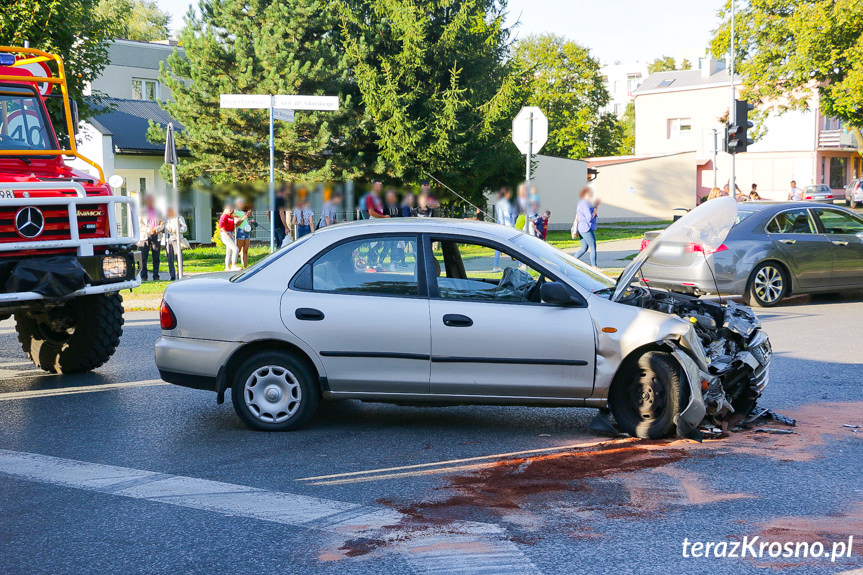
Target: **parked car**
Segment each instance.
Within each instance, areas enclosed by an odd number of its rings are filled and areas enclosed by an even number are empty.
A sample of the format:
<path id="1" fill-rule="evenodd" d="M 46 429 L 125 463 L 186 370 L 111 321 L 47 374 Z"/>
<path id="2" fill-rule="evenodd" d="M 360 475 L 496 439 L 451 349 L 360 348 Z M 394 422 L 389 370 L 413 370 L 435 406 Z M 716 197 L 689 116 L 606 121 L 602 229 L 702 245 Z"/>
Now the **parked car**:
<path id="1" fill-rule="evenodd" d="M 863 203 L 863 179 L 853 179 L 848 185 L 845 190 L 845 205 L 855 209 Z"/>
<path id="2" fill-rule="evenodd" d="M 736 221 L 724 241 L 715 248 L 705 248 L 684 238 L 674 244 L 667 240 L 652 255 L 642 268 L 642 274 L 649 285 L 674 291 L 695 294 L 743 295 L 748 303 L 763 306 L 774 306 L 792 294 L 840 291 L 851 288 L 863 288 L 863 218 L 847 209 L 815 203 L 787 202 L 747 202 L 739 205 Z M 642 244 L 647 247 L 658 232 L 648 232 Z"/>
<path id="3" fill-rule="evenodd" d="M 809 185 L 804 188 L 802 200 L 806 201 L 827 203 L 834 204 L 834 193 L 830 186 L 823 184 L 818 184 L 814 185 Z"/>
<path id="4" fill-rule="evenodd" d="M 643 261 L 634 261 L 616 282 L 539 239 L 500 225 L 460 220 L 396 219 L 343 224 L 318 230 L 238 274 L 222 273 L 185 279 L 167 287 L 160 313 L 162 334 L 155 346 L 155 359 L 162 378 L 171 383 L 216 392 L 220 404 L 228 387 L 238 416 L 256 430 L 292 430 L 307 424 L 321 400 L 349 399 L 412 404 L 505 404 L 610 408 L 621 430 L 640 437 L 660 437 L 674 432 L 691 437 L 705 418 L 724 419 L 733 411 L 748 413 L 767 381 L 771 346 L 755 315 L 743 306 L 705 302 L 689 296 L 629 286 Z M 699 234 L 698 228 L 708 228 L 713 235 L 702 242 L 721 241 L 734 220 L 737 205 L 730 198 L 732 213 L 723 202 L 698 208 L 668 228 L 667 233 Z M 495 251 L 501 252 L 503 272 L 493 273 Z"/>

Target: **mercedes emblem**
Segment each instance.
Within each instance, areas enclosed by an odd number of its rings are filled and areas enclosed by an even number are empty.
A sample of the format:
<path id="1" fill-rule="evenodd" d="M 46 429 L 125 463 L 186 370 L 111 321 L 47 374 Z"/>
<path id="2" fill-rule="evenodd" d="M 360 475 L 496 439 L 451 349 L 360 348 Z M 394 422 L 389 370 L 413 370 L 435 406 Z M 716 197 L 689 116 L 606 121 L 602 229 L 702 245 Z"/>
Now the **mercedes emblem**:
<path id="1" fill-rule="evenodd" d="M 44 229 L 45 221 L 43 213 L 37 208 L 32 206 L 28 206 L 20 209 L 15 216 L 15 224 L 18 234 L 25 239 L 32 239 L 40 235 Z"/>

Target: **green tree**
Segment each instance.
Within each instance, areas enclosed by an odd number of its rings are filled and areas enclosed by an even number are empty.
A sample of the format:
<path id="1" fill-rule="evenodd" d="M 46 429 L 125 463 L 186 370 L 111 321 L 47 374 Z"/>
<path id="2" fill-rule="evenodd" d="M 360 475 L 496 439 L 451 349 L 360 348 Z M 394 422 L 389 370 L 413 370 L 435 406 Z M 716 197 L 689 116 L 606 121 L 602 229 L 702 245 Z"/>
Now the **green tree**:
<path id="1" fill-rule="evenodd" d="M 31 47 L 58 54 L 63 60 L 70 97 L 79 103 L 79 113 L 83 119 L 94 112 L 82 96 L 87 85 L 101 73 L 108 61 L 107 42 L 110 38 L 109 23 L 96 10 L 98 0 L 13 0 L 5 2 L 0 15 L 0 45 L 21 46 L 27 41 Z M 57 122 L 58 102 L 51 99 L 49 108 L 58 132 L 65 132 L 65 122 Z"/>
<path id="2" fill-rule="evenodd" d="M 524 100 L 524 94 L 507 60 L 510 31 L 504 24 L 505 3 L 497 0 L 428 0 L 420 4 L 414 0 L 341 0 L 342 34 L 354 78 L 360 91 L 364 108 L 364 122 L 378 149 L 374 172 L 400 181 L 415 182 L 427 171 L 477 199 L 483 188 L 517 179 L 519 171 L 518 151 L 508 138 L 511 120 Z"/>
<path id="3" fill-rule="evenodd" d="M 863 154 L 863 47 L 863 0 L 759 0 L 746 3 L 736 16 L 736 71 L 743 77 L 744 85 L 743 95 L 763 111 L 771 110 L 808 109 L 813 95 L 817 93 L 822 113 L 841 119 L 854 132 L 859 153 Z M 726 3 L 721 15 L 723 22 L 715 32 L 711 47 L 714 54 L 719 56 L 727 52 L 729 44 L 729 21 L 730 3 Z"/>
<path id="4" fill-rule="evenodd" d="M 670 56 L 664 56 L 657 58 L 649 64 L 647 69 L 649 74 L 666 71 L 673 71 L 677 69 L 676 62 L 674 58 Z"/>
<path id="5" fill-rule="evenodd" d="M 634 102 L 630 101 L 627 105 L 623 114 L 620 119 L 621 131 L 621 137 L 617 151 L 617 155 L 629 155 L 634 154 L 635 146 L 635 109 Z"/>
<path id="6" fill-rule="evenodd" d="M 179 39 L 185 50 L 185 58 L 175 50 L 162 70 L 162 81 L 170 88 L 174 102 L 165 103 L 166 110 L 185 127 L 177 136 L 177 143 L 190 149 L 191 158 L 180 165 L 180 175 L 185 182 L 204 175 L 214 183 L 264 181 L 268 175 L 268 119 L 266 110 L 219 109 L 219 97 L 222 93 L 335 95 L 340 99 L 340 111 L 297 111 L 294 123 L 276 121 L 275 136 L 277 181 L 316 181 L 354 177 L 363 158 L 356 92 L 340 47 L 337 20 L 330 3 L 324 0 L 201 0 L 200 15 L 189 15 Z M 148 135 L 152 141 L 164 142 L 164 132 L 153 124 Z"/>
<path id="7" fill-rule="evenodd" d="M 692 62 L 685 58 L 681 61 L 681 63 L 679 67 L 680 70 L 691 70 L 692 68 Z"/>
<path id="8" fill-rule="evenodd" d="M 609 102 L 609 95 L 597 60 L 591 56 L 588 49 L 561 36 L 548 34 L 537 36 L 529 36 L 515 46 L 514 58 L 528 91 L 528 103 L 542 109 L 549 121 L 549 138 L 543 153 L 556 156 L 575 158 L 614 154 L 620 144 L 621 130 L 615 115 L 600 112 Z"/>
<path id="9" fill-rule="evenodd" d="M 161 10 L 156 2 L 152 0 L 101 0 L 97 7 L 97 11 L 106 21 L 111 23 L 111 35 L 116 38 L 122 38 L 141 41 L 151 41 L 167 39 L 170 35 L 170 14 Z"/>

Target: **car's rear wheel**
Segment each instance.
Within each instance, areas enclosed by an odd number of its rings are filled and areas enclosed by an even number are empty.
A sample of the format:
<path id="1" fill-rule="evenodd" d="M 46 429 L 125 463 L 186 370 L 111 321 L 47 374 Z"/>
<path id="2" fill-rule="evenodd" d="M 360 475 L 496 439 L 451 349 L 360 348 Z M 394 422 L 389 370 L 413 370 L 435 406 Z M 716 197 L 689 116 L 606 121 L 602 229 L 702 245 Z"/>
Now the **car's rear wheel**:
<path id="1" fill-rule="evenodd" d="M 628 360 L 628 364 L 623 366 L 621 375 L 612 385 L 609 395 L 609 406 L 620 429 L 634 437 L 655 439 L 665 437 L 673 433 L 675 429 L 675 418 L 686 405 L 686 390 L 681 387 L 681 378 L 679 364 L 667 353 L 654 351 L 646 353 L 635 359 Z"/>
<path id="2" fill-rule="evenodd" d="M 853 199 L 851 199 L 849 203 L 849 207 L 853 208 L 851 209 L 856 209 L 860 204 L 860 202 L 856 201 Z"/>
<path id="3" fill-rule="evenodd" d="M 777 305 L 789 293 L 789 281 L 785 270 L 779 265 L 773 262 L 765 262 L 758 265 L 753 271 L 748 283 L 747 298 L 747 304 L 754 304 L 760 307 L 769 307 Z"/>
<path id="4" fill-rule="evenodd" d="M 285 431 L 298 429 L 306 424 L 314 414 L 319 404 L 319 394 L 312 371 L 304 361 L 289 353 L 277 351 L 267 351 L 253 355 L 243 362 L 234 374 L 231 396 L 236 413 L 245 424 L 254 429 L 264 431 Z"/>

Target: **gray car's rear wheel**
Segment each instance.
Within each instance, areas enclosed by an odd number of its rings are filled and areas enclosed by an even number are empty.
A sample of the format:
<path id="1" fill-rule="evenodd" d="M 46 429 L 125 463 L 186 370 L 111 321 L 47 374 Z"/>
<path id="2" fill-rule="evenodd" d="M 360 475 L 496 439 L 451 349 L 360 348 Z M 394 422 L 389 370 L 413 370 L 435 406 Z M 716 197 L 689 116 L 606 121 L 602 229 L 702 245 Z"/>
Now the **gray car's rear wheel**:
<path id="1" fill-rule="evenodd" d="M 313 373 L 305 362 L 286 352 L 269 351 L 255 354 L 243 362 L 234 374 L 231 393 L 233 405 L 238 415 L 245 424 L 254 429 L 264 431 L 285 431 L 298 429 L 306 424 L 314 414 L 320 401 Z"/>
<path id="2" fill-rule="evenodd" d="M 609 393 L 609 406 L 619 427 L 624 431 L 635 437 L 656 439 L 668 436 L 675 431 L 675 418 L 685 406 L 688 393 L 682 388 L 679 364 L 667 353 L 655 351 L 646 353 L 635 359 L 629 359 L 622 368 L 621 375 L 613 384 Z"/>
<path id="3" fill-rule="evenodd" d="M 779 265 L 774 262 L 765 262 L 758 265 L 753 271 L 748 282 L 747 303 L 757 305 L 761 307 L 770 307 L 778 304 L 789 292 L 789 281 L 785 270 Z"/>

